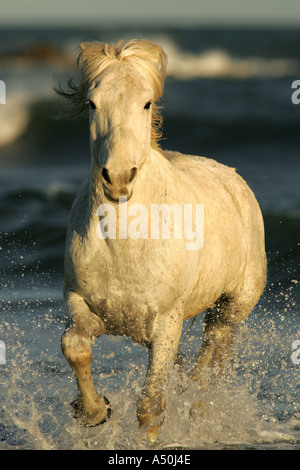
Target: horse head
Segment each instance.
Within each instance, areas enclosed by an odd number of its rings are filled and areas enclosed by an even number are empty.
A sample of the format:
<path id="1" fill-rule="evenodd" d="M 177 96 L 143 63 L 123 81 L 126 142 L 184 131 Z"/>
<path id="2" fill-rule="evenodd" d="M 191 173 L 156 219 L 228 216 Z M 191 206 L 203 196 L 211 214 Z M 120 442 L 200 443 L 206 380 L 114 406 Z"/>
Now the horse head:
<path id="1" fill-rule="evenodd" d="M 72 93 L 60 91 L 63 96 L 71 100 L 73 107 L 71 111 L 75 115 L 89 107 L 91 153 L 95 163 L 99 166 L 101 182 L 103 186 L 105 196 L 109 199 L 117 202 L 120 196 L 131 197 L 136 179 L 148 156 L 151 148 L 157 147 L 157 141 L 160 136 L 159 127 L 161 123 L 161 119 L 156 102 L 162 95 L 165 77 L 166 55 L 162 48 L 146 40 L 139 40 L 135 39 L 127 43 L 120 41 L 115 47 L 98 41 L 81 43 L 77 63 L 80 76 L 79 85 L 75 85 L 73 81 L 68 82 Z"/>

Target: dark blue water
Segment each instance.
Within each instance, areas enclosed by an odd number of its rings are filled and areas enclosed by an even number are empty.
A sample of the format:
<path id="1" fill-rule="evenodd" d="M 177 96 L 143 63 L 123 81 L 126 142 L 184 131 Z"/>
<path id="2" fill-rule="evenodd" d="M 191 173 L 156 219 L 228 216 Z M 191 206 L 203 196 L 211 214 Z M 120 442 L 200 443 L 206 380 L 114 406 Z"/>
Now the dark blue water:
<path id="1" fill-rule="evenodd" d="M 90 167 L 88 127 L 85 118 L 64 122 L 53 119 L 57 108 L 49 80 L 64 79 L 72 64 L 72 51 L 78 41 L 93 39 L 116 42 L 119 38 L 146 37 L 162 45 L 169 55 L 169 70 L 162 102 L 164 119 L 162 148 L 210 157 L 236 168 L 251 186 L 262 208 L 265 224 L 268 261 L 268 281 L 265 293 L 252 315 L 238 330 L 235 343 L 234 366 L 229 385 L 211 390 L 207 398 L 207 410 L 204 418 L 191 422 L 188 412 L 197 392 L 175 369 L 171 375 L 169 407 L 160 442 L 160 447 L 211 448 L 299 448 L 299 363 L 292 356 L 294 342 L 300 339 L 299 316 L 300 214 L 300 154 L 299 149 L 300 107 L 291 103 L 292 82 L 300 78 L 300 30 L 257 30 L 219 29 L 185 30 L 8 30 L 0 30 L 0 79 L 6 82 L 6 105 L 0 105 L 0 338 L 6 346 L 5 364 L 0 364 L 0 448 L 83 449 L 87 448 L 126 449 L 144 448 L 135 417 L 136 398 L 142 386 L 147 362 L 146 350 L 124 338 L 105 337 L 96 343 L 94 358 L 95 383 L 114 403 L 114 418 L 102 427 L 93 430 L 83 429 L 74 421 L 69 405 L 76 393 L 75 380 L 60 351 L 60 337 L 64 328 L 62 288 L 64 241 L 68 215 L 74 196 Z M 201 317 L 182 348 L 187 370 L 191 367 L 201 340 Z"/>

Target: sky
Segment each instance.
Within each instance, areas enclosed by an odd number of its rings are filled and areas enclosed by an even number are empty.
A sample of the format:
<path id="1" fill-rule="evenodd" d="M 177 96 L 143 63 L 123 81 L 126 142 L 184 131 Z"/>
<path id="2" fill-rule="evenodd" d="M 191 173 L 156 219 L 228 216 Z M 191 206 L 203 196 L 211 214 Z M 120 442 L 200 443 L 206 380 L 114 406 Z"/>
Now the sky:
<path id="1" fill-rule="evenodd" d="M 50 26 L 77 25 L 81 26 L 98 25 L 142 25 L 149 24 L 181 26 L 214 25 L 300 26 L 300 0 L 0 0 L 0 26 L 41 26 L 45 25 Z"/>

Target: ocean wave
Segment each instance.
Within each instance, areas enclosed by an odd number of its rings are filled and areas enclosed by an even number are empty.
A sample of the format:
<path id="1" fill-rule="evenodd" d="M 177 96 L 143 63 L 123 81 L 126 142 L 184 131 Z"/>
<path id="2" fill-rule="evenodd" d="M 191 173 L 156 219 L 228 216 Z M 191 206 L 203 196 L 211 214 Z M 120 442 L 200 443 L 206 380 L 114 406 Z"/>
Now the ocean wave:
<path id="1" fill-rule="evenodd" d="M 27 111 L 26 107 L 17 107 L 17 109 L 12 107 L 7 107 L 5 115 L 5 119 L 1 120 L 0 137 L 0 147 L 7 145 L 15 141 L 18 137 L 22 135 L 26 129 L 29 123 L 30 119 L 29 114 Z"/>
<path id="2" fill-rule="evenodd" d="M 200 54 L 196 54 L 182 51 L 173 43 L 169 41 L 161 41 L 162 46 L 165 50 L 168 56 L 168 63 L 167 74 L 172 77 L 185 80 L 197 78 L 233 78 L 244 79 L 256 77 L 273 77 L 277 78 L 291 75 L 299 70 L 299 63 L 295 60 L 286 58 L 278 59 L 271 59 L 256 57 L 254 56 L 243 58 L 234 57 L 225 50 L 217 49 L 208 50 Z"/>
<path id="3" fill-rule="evenodd" d="M 160 45 L 168 55 L 168 63 L 167 74 L 178 79 L 191 79 L 199 77 L 229 77 L 242 79 L 262 76 L 279 77 L 288 76 L 298 71 L 300 67 L 299 60 L 286 57 L 276 58 L 267 58 L 260 55 L 261 51 L 257 51 L 257 55 L 249 55 L 244 57 L 241 48 L 241 56 L 234 56 L 225 47 L 209 48 L 200 53 L 189 50 L 185 50 L 174 40 L 168 36 L 158 36 L 150 34 L 150 40 Z M 45 67 L 49 70 L 61 71 L 65 68 L 69 70 L 73 67 L 75 57 L 76 43 L 72 41 L 61 45 L 41 42 L 31 44 L 26 48 L 18 48 L 8 54 L 2 51 L 0 55 L 0 61 L 2 68 L 10 68 L 16 72 L 32 68 L 41 68 Z"/>
<path id="4" fill-rule="evenodd" d="M 0 148 L 10 144 L 24 134 L 30 124 L 32 117 L 31 113 L 32 107 L 38 103 L 52 101 L 54 97 L 54 93 L 50 85 L 50 77 L 51 73 L 47 70 L 43 68 L 29 67 L 24 70 L 15 70 L 12 68 L 1 74 L 1 78 L 6 83 L 6 103 L 0 107 Z"/>

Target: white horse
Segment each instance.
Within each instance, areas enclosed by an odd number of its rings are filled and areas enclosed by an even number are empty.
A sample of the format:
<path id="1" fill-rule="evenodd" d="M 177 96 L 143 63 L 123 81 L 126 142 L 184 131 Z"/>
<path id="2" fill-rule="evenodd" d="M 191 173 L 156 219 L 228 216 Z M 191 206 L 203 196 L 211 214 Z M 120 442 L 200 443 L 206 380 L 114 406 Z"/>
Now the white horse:
<path id="1" fill-rule="evenodd" d="M 105 421 L 110 414 L 109 401 L 94 389 L 91 372 L 92 338 L 105 334 L 125 335 L 150 348 L 149 364 L 143 391 L 137 403 L 137 415 L 140 426 L 144 426 L 151 442 L 155 442 L 161 428 L 165 406 L 164 389 L 171 366 L 175 359 L 184 321 L 206 310 L 203 343 L 190 377 L 201 385 L 204 372 L 215 366 L 220 367 L 229 356 L 233 331 L 236 325 L 247 317 L 263 292 L 266 276 L 266 263 L 263 220 L 258 204 L 251 190 L 235 170 L 210 159 L 161 150 L 158 145 L 160 117 L 155 103 L 162 95 L 167 57 L 160 47 L 145 40 L 133 40 L 127 43 L 121 42 L 115 47 L 99 42 L 82 43 L 78 58 L 79 84 L 70 79 L 68 91 L 55 90 L 70 102 L 69 115 L 77 115 L 89 106 L 91 163 L 90 176 L 78 194 L 71 210 L 66 241 L 64 293 L 65 305 L 72 322 L 62 337 L 62 350 L 77 378 L 79 394 L 76 404 L 77 415 L 88 425 L 94 426 Z M 174 237 L 175 230 L 172 225 L 169 238 L 162 236 L 162 226 L 159 230 L 160 237 L 138 236 L 130 237 L 120 236 L 122 226 L 130 223 L 130 209 L 145 207 L 149 218 L 153 205 L 168 206 L 204 205 L 204 244 L 194 250 L 186 249 L 187 236 Z M 113 208 L 116 218 L 115 237 L 109 236 L 109 230 L 99 229 L 100 218 L 107 213 L 99 211 L 99 207 L 106 209 Z M 124 205 L 120 203 L 126 197 L 127 216 L 124 223 Z M 193 210 L 193 228 L 196 223 Z"/>

